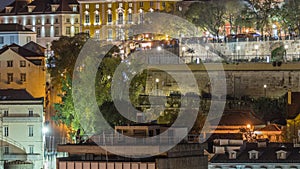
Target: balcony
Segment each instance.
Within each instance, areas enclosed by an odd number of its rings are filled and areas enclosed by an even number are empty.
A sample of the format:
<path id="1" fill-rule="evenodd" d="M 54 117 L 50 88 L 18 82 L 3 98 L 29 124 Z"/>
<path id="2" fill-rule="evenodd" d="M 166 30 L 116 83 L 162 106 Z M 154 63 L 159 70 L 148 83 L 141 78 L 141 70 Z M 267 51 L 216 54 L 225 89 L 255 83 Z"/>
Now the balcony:
<path id="1" fill-rule="evenodd" d="M 27 159 L 27 155 L 22 153 L 23 154 L 15 153 L 10 153 L 6 154 L 3 154 L 3 160 L 14 161 L 12 160 L 17 160 L 26 161 Z"/>
<path id="2" fill-rule="evenodd" d="M 40 115 L 36 114 L 35 114 L 31 116 L 30 116 L 27 114 L 10 114 L 7 116 L 3 116 L 3 122 L 41 122 L 43 120 Z"/>

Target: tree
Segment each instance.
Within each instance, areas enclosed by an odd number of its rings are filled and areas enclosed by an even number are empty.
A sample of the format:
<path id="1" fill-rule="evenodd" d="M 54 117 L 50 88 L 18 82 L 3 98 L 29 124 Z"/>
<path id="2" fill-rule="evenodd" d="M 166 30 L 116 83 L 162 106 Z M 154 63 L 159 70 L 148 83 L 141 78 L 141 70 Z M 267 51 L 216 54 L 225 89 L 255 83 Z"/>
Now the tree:
<path id="1" fill-rule="evenodd" d="M 266 122 L 280 122 L 285 119 L 287 103 L 286 100 L 286 96 L 282 96 L 282 97 L 274 99 L 265 97 L 262 97 L 254 100 L 252 104 L 253 104 L 253 110 L 254 112 L 258 117 Z"/>
<path id="2" fill-rule="evenodd" d="M 226 9 L 226 20 L 229 22 L 230 26 L 230 32 L 233 33 L 234 27 L 237 28 L 239 26 L 237 21 L 237 17 L 238 19 L 240 15 L 241 16 L 242 9 L 243 9 L 245 5 L 243 1 L 241 0 L 224 0 L 223 2 Z M 236 30 L 235 32 L 237 32 Z"/>
<path id="3" fill-rule="evenodd" d="M 55 67 L 51 67 L 49 70 L 50 75 L 52 79 L 52 85 L 57 86 L 61 85 L 62 75 L 64 76 L 68 75 L 71 79 L 72 77 L 76 60 L 82 48 L 86 42 L 89 38 L 89 35 L 84 33 L 79 33 L 81 34 L 77 34 L 73 37 L 61 36 L 58 40 L 54 40 L 52 43 L 52 47 L 51 47 L 54 52 L 55 56 L 54 55 L 55 63 Z"/>
<path id="4" fill-rule="evenodd" d="M 248 3 L 242 12 L 242 14 L 240 18 L 238 18 L 238 22 L 244 25 L 253 24 L 255 25 L 257 30 L 261 30 L 260 31 L 263 36 L 265 30 L 269 35 L 271 35 L 272 25 L 274 19 L 279 11 L 279 2 L 276 0 L 263 0 L 265 1 L 257 0 L 247 0 Z"/>
<path id="5" fill-rule="evenodd" d="M 299 9 L 300 5 L 300 1 L 298 0 L 289 0 L 282 6 L 279 13 L 278 12 L 278 17 L 284 29 L 284 30 L 288 30 L 289 34 L 292 34 L 292 32 L 297 31 L 299 34 L 300 30 L 300 11 Z"/>
<path id="6" fill-rule="evenodd" d="M 208 31 L 212 34 L 218 38 L 219 38 L 220 32 L 220 28 L 224 26 L 225 24 L 226 8 L 223 3 L 219 0 L 210 0 L 212 1 L 204 2 L 195 2 L 190 5 L 188 10 L 185 14 L 186 18 L 191 22 L 202 29 L 204 31 Z"/>

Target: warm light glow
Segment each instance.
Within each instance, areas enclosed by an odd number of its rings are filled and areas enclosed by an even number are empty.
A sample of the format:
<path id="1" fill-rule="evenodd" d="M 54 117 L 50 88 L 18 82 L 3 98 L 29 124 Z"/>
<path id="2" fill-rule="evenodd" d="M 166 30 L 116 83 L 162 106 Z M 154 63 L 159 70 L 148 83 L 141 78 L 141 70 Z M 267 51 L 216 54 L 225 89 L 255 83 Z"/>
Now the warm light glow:
<path id="1" fill-rule="evenodd" d="M 254 45 L 254 47 L 256 50 L 260 47 L 258 45 Z"/>
<path id="2" fill-rule="evenodd" d="M 285 45 L 284 48 L 287 49 L 288 49 L 288 45 Z"/>
<path id="3" fill-rule="evenodd" d="M 44 126 L 42 130 L 45 135 L 49 130 L 48 127 L 46 127 Z"/>
<path id="4" fill-rule="evenodd" d="M 251 125 L 249 124 L 248 123 L 246 127 L 249 129 L 251 128 Z"/>
<path id="5" fill-rule="evenodd" d="M 182 47 L 182 51 L 186 51 L 186 47 Z"/>
<path id="6" fill-rule="evenodd" d="M 240 50 L 242 48 L 240 46 L 236 46 L 236 50 Z"/>
<path id="7" fill-rule="evenodd" d="M 263 87 L 266 89 L 267 87 L 267 85 L 265 83 Z"/>
<path id="8" fill-rule="evenodd" d="M 157 79 L 156 77 L 155 82 L 158 83 L 159 81 L 158 77 Z"/>
<path id="9" fill-rule="evenodd" d="M 163 50 L 162 49 L 161 46 L 158 46 L 157 49 L 159 51 Z"/>

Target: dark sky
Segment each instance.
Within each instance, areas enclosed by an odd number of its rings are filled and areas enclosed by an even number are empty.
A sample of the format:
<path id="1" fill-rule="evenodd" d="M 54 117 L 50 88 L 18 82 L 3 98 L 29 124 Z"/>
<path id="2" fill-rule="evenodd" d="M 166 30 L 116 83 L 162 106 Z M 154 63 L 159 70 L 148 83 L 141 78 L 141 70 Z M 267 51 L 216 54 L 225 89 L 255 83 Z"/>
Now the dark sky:
<path id="1" fill-rule="evenodd" d="M 14 1 L 15 0 L 0 0 L 0 9 L 2 9 L 7 5 Z"/>

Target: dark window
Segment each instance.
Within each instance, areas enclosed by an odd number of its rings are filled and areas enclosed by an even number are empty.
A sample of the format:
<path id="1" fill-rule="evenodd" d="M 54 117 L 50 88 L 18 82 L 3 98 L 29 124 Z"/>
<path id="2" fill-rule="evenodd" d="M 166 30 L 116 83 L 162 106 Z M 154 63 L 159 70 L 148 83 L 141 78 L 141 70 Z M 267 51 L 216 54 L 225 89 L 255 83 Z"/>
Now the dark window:
<path id="1" fill-rule="evenodd" d="M 7 67 L 13 67 L 13 61 L 11 60 L 9 61 L 7 61 Z"/>
<path id="2" fill-rule="evenodd" d="M 13 73 L 7 73 L 7 79 L 8 83 L 13 82 Z"/>
<path id="3" fill-rule="evenodd" d="M 21 62 L 20 60 L 20 67 L 26 67 L 26 61 L 22 60 Z"/>
<path id="4" fill-rule="evenodd" d="M 26 73 L 21 73 L 20 76 L 21 82 L 26 82 Z"/>
<path id="5" fill-rule="evenodd" d="M 140 7 L 143 7 L 144 3 L 142 2 L 140 2 Z"/>
<path id="6" fill-rule="evenodd" d="M 111 23 L 112 21 L 112 14 L 109 13 L 108 16 L 108 23 Z"/>

